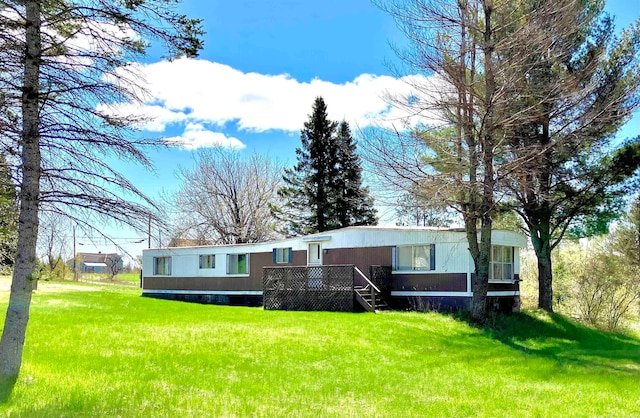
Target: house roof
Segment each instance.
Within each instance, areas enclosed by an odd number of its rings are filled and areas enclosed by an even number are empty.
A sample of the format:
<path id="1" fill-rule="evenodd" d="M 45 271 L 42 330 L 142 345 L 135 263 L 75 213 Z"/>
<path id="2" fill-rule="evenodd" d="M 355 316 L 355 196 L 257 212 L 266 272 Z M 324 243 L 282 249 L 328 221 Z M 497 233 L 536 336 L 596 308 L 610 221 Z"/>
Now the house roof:
<path id="1" fill-rule="evenodd" d="M 433 227 L 407 226 L 351 226 L 334 230 L 326 231 L 308 235 L 271 240 L 265 242 L 255 243 L 231 244 L 197 245 L 180 247 L 182 248 L 221 247 L 233 248 L 250 247 L 262 244 L 277 244 L 283 242 L 289 242 L 293 239 L 297 239 L 303 241 L 325 240 L 333 234 L 341 234 L 347 231 L 352 231 L 356 230 L 363 231 L 401 231 L 414 232 L 418 231 L 431 232 L 464 233 L 466 229 L 458 227 L 449 228 Z M 521 234 L 510 231 L 502 230 L 492 230 L 494 232 L 520 235 L 524 243 L 520 246 L 526 246 L 526 238 Z M 151 248 L 143 250 L 143 252 L 151 250 L 161 250 L 164 248 Z"/>
<path id="2" fill-rule="evenodd" d="M 84 265 L 88 267 L 107 267 L 107 264 L 105 263 L 100 263 L 88 262 L 84 262 Z"/>

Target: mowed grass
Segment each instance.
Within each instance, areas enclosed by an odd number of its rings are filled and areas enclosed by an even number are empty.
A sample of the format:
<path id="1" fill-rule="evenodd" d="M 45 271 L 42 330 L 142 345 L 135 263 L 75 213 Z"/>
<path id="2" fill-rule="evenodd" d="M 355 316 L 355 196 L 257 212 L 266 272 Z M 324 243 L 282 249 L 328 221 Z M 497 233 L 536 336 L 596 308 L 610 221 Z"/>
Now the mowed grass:
<path id="1" fill-rule="evenodd" d="M 265 311 L 259 308 L 200 305 L 141 297 L 138 288 L 110 285 L 42 283 L 33 300 L 22 371 L 10 399 L 0 406 L 0 415 L 34 417 L 156 417 L 231 416 L 308 417 L 509 416 L 528 417 L 571 416 L 640 416 L 640 377 L 639 340 L 635 337 L 590 330 L 560 316 L 534 312 L 498 319 L 493 329 L 476 329 L 447 315 L 400 312 L 369 314 Z M 2 290 L 0 305 L 3 316 L 9 292 Z"/>
<path id="2" fill-rule="evenodd" d="M 115 278 L 116 281 L 124 282 L 125 283 L 139 285 L 140 283 L 140 272 L 138 271 L 139 272 L 126 273 L 122 273 L 118 274 Z"/>
<path id="3" fill-rule="evenodd" d="M 105 282 L 110 283 L 114 282 L 122 284 L 131 284 L 139 286 L 140 282 L 140 272 L 134 272 L 130 273 L 120 273 L 111 279 L 108 274 L 104 273 L 82 273 L 80 276 L 80 281 L 89 282 Z"/>

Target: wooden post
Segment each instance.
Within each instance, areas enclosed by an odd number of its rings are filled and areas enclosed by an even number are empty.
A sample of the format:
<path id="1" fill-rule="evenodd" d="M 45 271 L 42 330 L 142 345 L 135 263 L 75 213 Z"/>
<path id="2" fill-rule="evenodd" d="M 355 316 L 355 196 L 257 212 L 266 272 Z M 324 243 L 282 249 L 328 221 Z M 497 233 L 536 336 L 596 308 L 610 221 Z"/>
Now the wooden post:
<path id="1" fill-rule="evenodd" d="M 372 307 L 375 312 L 376 301 L 375 300 L 375 290 L 373 286 L 370 286 L 371 291 L 371 295 Z"/>

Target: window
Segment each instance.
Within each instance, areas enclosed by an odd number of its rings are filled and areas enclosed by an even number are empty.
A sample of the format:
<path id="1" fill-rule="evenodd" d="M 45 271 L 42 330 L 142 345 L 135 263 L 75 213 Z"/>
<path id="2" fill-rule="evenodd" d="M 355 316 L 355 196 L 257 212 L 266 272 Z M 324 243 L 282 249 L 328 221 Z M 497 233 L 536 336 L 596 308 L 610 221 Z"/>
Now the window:
<path id="1" fill-rule="evenodd" d="M 292 261 L 292 248 L 288 247 L 290 248 L 274 248 L 273 251 L 273 262 L 276 264 L 291 263 Z"/>
<path id="2" fill-rule="evenodd" d="M 171 257 L 154 257 L 154 275 L 171 275 Z"/>
<path id="3" fill-rule="evenodd" d="M 249 270 L 248 261 L 248 254 L 227 254 L 227 274 L 248 274 Z"/>
<path id="4" fill-rule="evenodd" d="M 215 255 L 211 254 L 207 255 L 200 255 L 199 258 L 199 268 L 202 269 L 211 269 L 215 268 Z"/>
<path id="5" fill-rule="evenodd" d="M 395 253 L 393 257 L 394 266 L 394 270 L 400 271 L 415 270 L 435 270 L 435 247 L 436 246 L 433 244 L 428 245 L 394 247 Z"/>
<path id="6" fill-rule="evenodd" d="M 492 251 L 490 275 L 490 280 L 513 280 L 513 247 L 503 246 L 492 246 Z"/>

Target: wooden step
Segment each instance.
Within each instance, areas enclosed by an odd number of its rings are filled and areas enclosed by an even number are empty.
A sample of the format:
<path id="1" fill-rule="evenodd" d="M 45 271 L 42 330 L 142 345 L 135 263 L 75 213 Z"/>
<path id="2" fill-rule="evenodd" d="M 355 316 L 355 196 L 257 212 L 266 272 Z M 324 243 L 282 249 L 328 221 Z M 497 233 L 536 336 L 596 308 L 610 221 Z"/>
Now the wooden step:
<path id="1" fill-rule="evenodd" d="M 370 289 L 365 289 L 361 287 L 355 287 L 354 290 L 357 295 L 356 299 L 368 312 L 373 312 L 390 309 L 389 305 L 383 300 L 379 293 L 375 292 L 375 305 L 374 307 L 373 298 Z"/>

